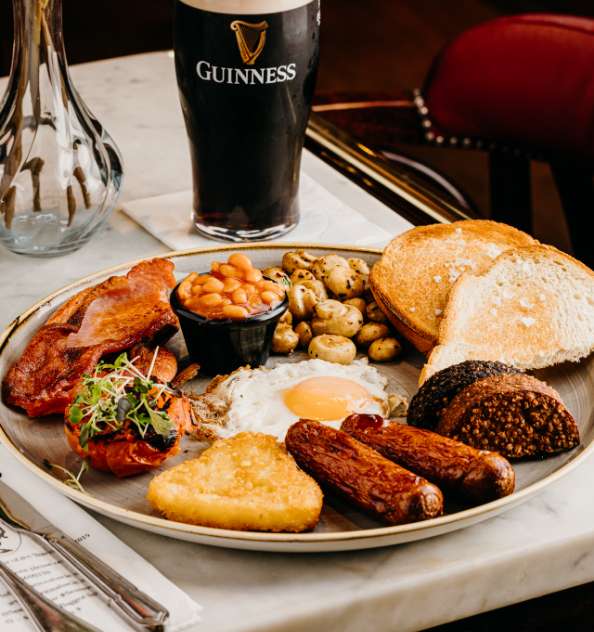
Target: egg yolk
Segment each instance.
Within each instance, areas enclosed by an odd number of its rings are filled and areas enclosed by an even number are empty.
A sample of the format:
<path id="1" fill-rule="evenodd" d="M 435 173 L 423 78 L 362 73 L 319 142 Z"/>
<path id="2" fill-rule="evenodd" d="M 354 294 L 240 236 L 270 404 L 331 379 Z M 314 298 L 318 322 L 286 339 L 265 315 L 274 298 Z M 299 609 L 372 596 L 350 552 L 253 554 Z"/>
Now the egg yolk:
<path id="1" fill-rule="evenodd" d="M 364 406 L 373 400 L 368 391 L 358 383 L 348 379 L 336 377 L 317 377 L 306 379 L 284 392 L 284 402 L 288 409 L 298 417 L 314 420 L 325 421 L 339 420 L 354 412 L 361 411 Z"/>

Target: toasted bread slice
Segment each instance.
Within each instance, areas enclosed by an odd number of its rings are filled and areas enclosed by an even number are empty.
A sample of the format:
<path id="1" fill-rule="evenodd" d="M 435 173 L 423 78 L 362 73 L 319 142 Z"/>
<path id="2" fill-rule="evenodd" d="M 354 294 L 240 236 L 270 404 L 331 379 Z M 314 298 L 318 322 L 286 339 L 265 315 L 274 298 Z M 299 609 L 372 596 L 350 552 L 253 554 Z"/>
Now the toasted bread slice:
<path id="1" fill-rule="evenodd" d="M 421 382 L 443 368 L 467 360 L 495 360 L 522 369 L 536 369 L 568 361 L 577 361 L 594 351 L 594 272 L 580 262 L 550 246 L 534 245 L 506 252 L 498 257 L 483 275 L 465 274 L 456 284 L 451 293 L 440 328 L 439 344 L 432 352 L 421 376 Z"/>
<path id="2" fill-rule="evenodd" d="M 274 437 L 260 433 L 243 432 L 228 439 L 218 440 L 198 458 L 186 461 L 156 476 L 150 483 L 147 498 L 154 507 L 170 519 L 188 523 L 227 529 L 283 532 L 299 532 L 313 528 L 317 524 L 322 507 L 323 495 L 317 483 L 298 468 L 293 458 Z"/>
<path id="3" fill-rule="evenodd" d="M 440 322 L 451 287 L 461 274 L 467 270 L 479 275 L 490 266 L 495 258 L 508 249 L 537 243 L 532 237 L 510 226 L 487 220 L 467 220 L 448 224 L 437 224 L 415 228 L 396 237 L 386 248 L 380 261 L 373 266 L 370 277 L 371 289 L 377 302 L 397 329 L 421 351 L 428 352 L 437 342 Z"/>

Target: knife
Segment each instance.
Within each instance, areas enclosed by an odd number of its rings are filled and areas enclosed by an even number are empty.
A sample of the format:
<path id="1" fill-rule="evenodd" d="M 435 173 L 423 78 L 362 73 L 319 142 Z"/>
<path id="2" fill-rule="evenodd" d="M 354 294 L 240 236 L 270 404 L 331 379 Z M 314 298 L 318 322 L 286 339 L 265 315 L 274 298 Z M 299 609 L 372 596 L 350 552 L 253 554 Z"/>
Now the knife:
<path id="1" fill-rule="evenodd" d="M 143 592 L 91 553 L 52 524 L 32 506 L 11 488 L 0 480 L 0 520 L 16 531 L 28 533 L 45 548 L 55 552 L 72 567 L 84 576 L 107 598 L 108 604 L 114 606 L 115 610 L 130 624 L 137 629 L 163 632 L 165 623 L 169 617 L 168 610 L 152 598 Z"/>

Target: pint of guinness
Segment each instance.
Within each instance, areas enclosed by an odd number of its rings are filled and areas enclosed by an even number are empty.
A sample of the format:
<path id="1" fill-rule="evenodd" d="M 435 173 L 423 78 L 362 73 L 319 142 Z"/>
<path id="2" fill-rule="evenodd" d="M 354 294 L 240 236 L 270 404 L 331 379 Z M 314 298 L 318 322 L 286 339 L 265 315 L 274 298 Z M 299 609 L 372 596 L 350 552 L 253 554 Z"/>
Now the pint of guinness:
<path id="1" fill-rule="evenodd" d="M 182 107 L 189 137 L 194 183 L 194 224 L 200 232 L 214 238 L 233 241 L 271 239 L 290 231 L 299 221 L 298 191 L 301 153 L 315 85 L 319 53 L 320 0 L 176 0 L 174 29 L 176 69 Z"/>

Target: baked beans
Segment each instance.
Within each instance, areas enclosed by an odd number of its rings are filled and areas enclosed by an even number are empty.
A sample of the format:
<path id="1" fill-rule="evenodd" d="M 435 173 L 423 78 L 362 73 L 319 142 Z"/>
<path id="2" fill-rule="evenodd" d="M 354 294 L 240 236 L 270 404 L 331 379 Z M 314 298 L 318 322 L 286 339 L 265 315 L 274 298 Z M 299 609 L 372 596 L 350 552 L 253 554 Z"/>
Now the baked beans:
<path id="1" fill-rule="evenodd" d="M 226 319 L 243 320 L 270 310 L 284 300 L 285 288 L 270 280 L 264 279 L 262 271 L 254 267 L 249 257 L 242 253 L 235 253 L 229 256 L 227 262 L 212 262 L 210 274 L 191 273 L 181 282 L 177 290 L 177 296 L 183 307 L 203 317 L 211 319 Z"/>

